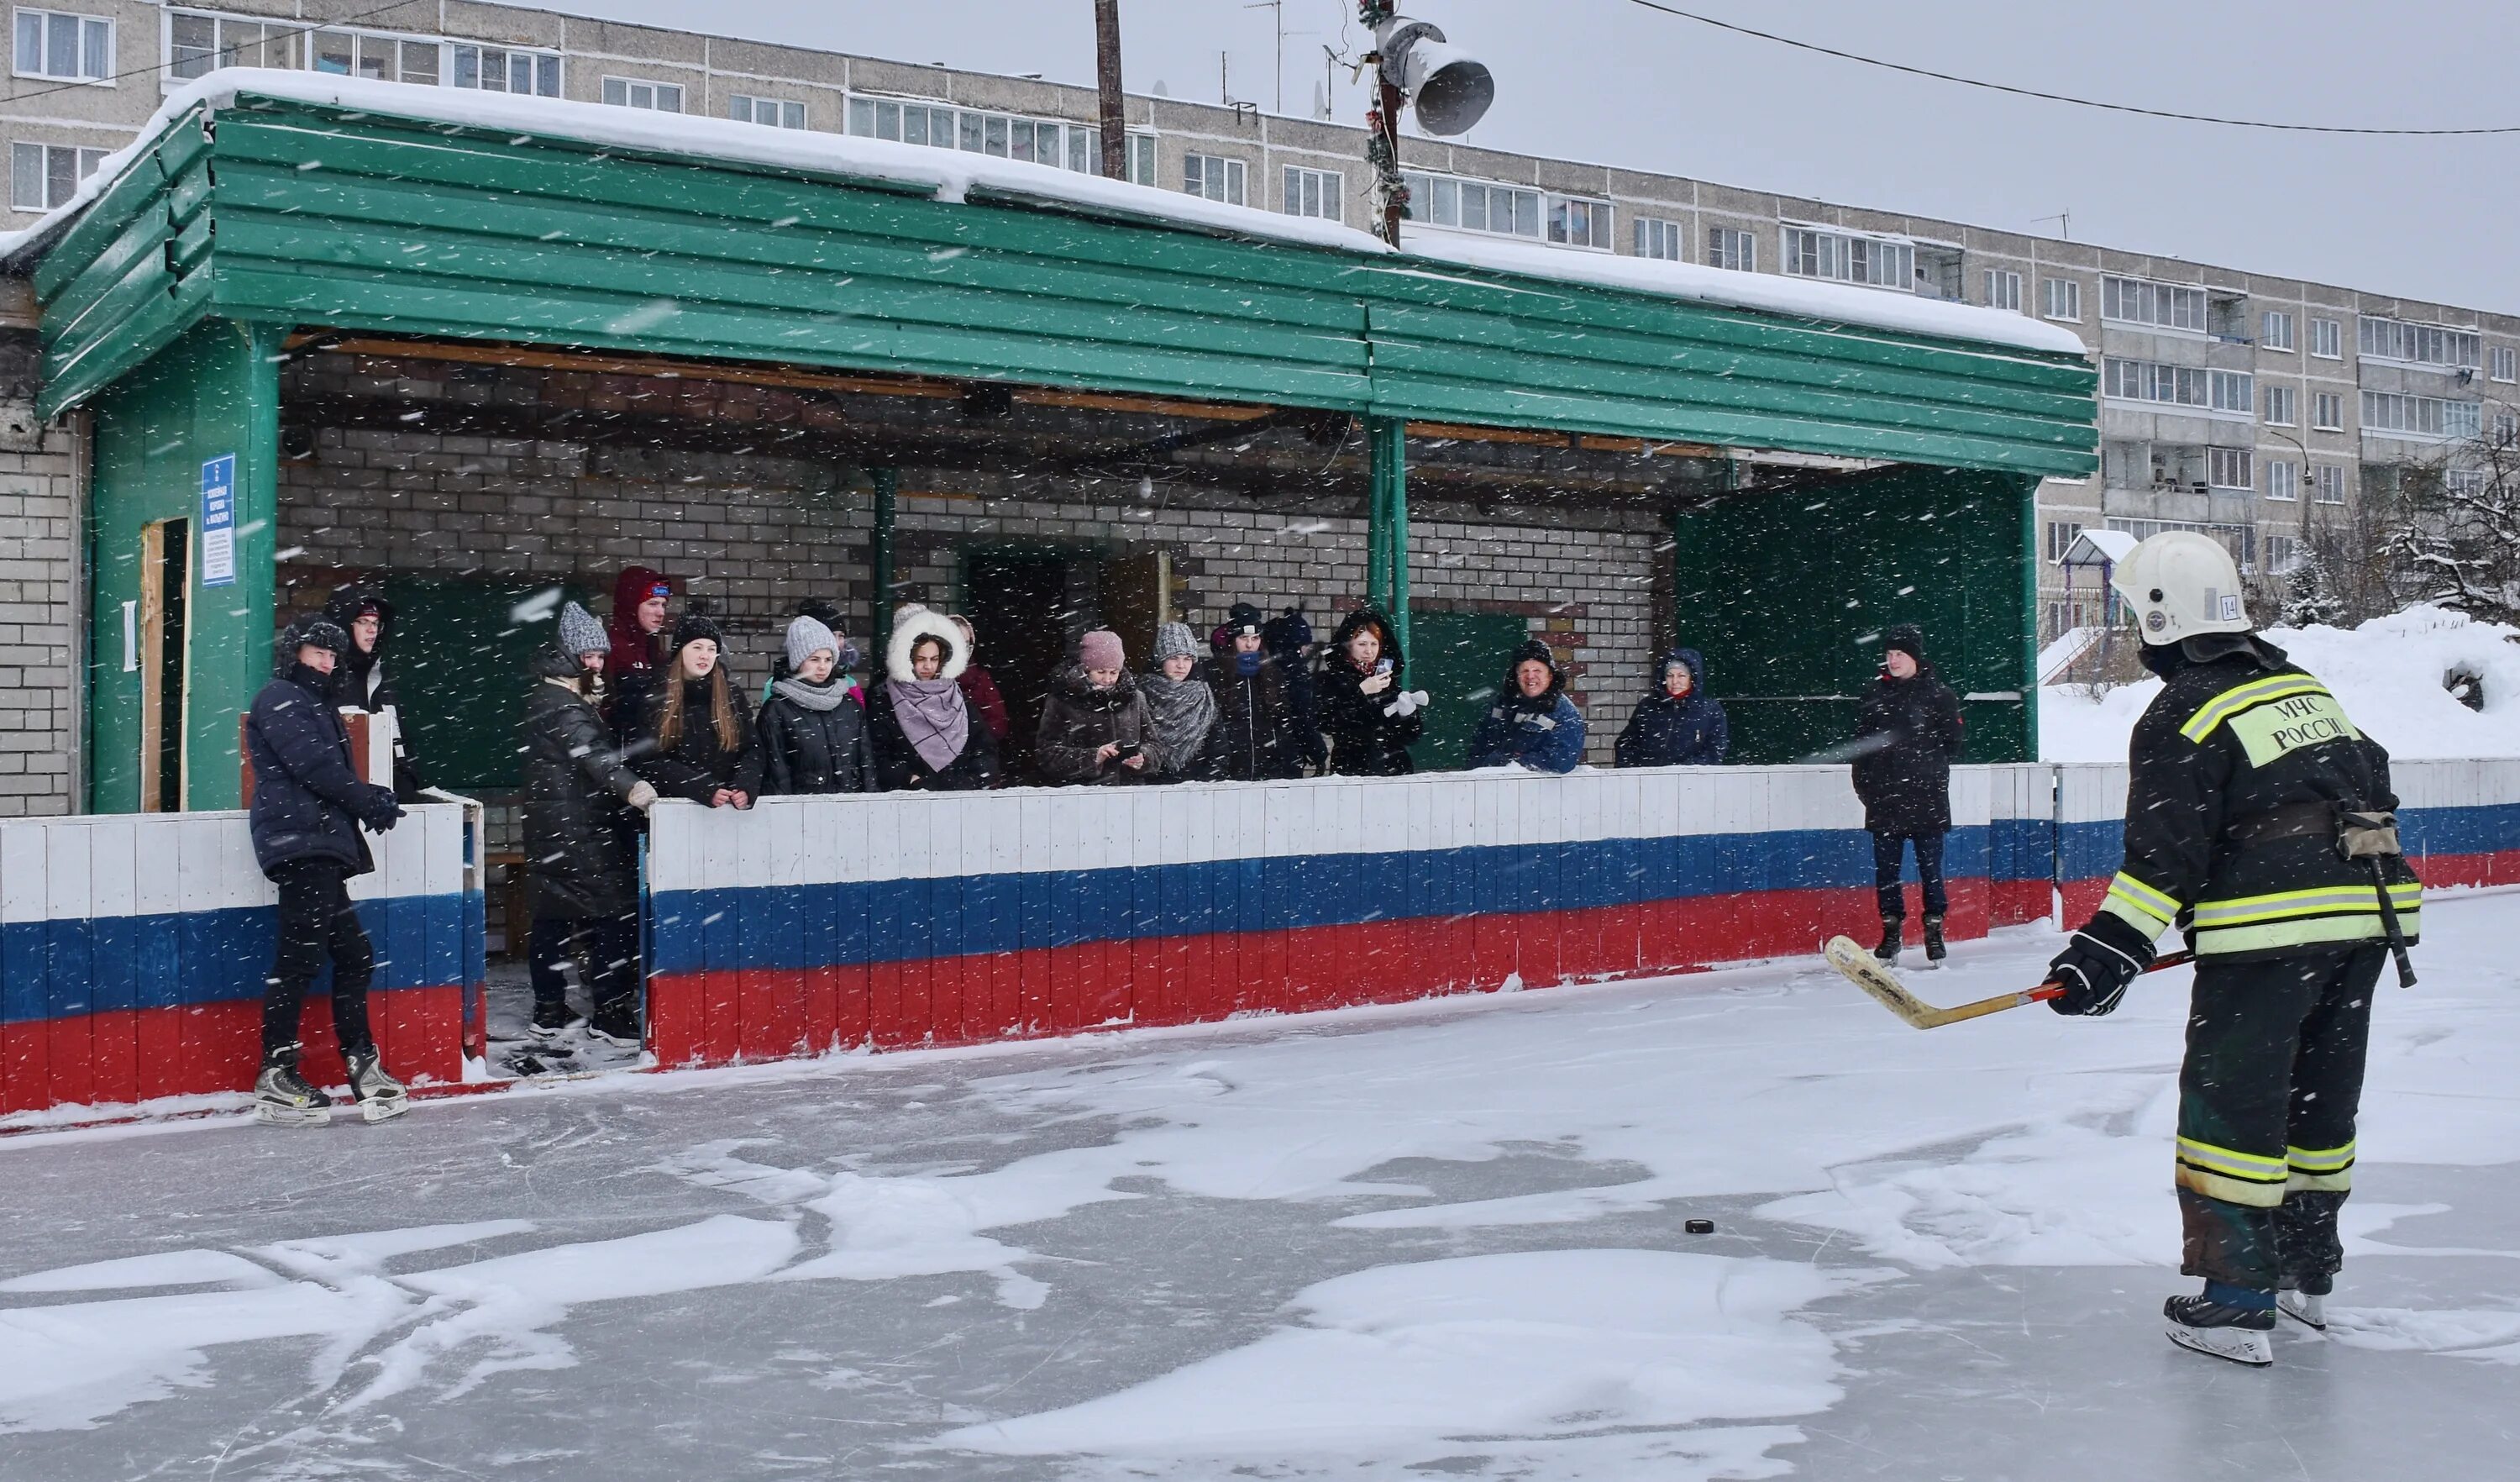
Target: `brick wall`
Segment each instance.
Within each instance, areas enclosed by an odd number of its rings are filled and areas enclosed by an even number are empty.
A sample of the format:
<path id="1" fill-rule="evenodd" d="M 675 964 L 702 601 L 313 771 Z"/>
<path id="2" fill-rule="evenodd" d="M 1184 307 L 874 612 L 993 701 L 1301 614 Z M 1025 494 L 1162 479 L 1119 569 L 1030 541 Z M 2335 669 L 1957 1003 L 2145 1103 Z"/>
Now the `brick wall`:
<path id="1" fill-rule="evenodd" d="M 0 817 L 66 814 L 76 810 L 74 763 L 81 735 L 75 654 L 78 631 L 78 431 L 71 425 L 38 423 L 31 400 L 31 378 L 5 377 L 14 383 L 0 390 Z"/>

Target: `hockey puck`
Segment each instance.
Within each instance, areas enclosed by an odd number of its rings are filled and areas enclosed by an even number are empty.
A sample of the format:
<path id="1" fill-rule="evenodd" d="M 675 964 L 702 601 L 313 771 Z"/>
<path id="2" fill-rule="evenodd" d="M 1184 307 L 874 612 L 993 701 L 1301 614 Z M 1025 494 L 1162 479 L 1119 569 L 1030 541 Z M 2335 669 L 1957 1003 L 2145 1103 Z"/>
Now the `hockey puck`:
<path id="1" fill-rule="evenodd" d="M 1686 1220 L 1684 1228 L 1687 1233 L 1692 1235 L 1712 1235 L 1715 1230 L 1714 1222 L 1708 1219 L 1694 1218 Z"/>

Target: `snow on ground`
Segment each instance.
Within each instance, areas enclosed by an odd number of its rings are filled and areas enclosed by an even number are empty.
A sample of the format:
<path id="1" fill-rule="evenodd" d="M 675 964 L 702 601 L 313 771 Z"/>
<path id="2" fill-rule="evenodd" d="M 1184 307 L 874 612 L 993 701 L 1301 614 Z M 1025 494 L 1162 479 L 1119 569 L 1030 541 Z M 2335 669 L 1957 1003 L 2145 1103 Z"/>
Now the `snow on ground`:
<path id="1" fill-rule="evenodd" d="M 2346 630 L 2317 624 L 2305 629 L 2269 629 L 2265 636 L 2334 691 L 2355 722 L 2400 758 L 2520 757 L 2520 630 L 2424 604 Z M 2134 724 L 2161 688 L 2157 679 L 2111 690 L 2095 701 L 2082 685 L 2043 687 L 2039 701 L 2041 757 L 2045 760 L 2124 762 Z M 2483 710 L 2471 710 L 2445 688 L 2444 677 L 2456 670 L 2480 677 L 2485 693 Z"/>
<path id="2" fill-rule="evenodd" d="M 0 1474 L 70 1481 L 134 1475 L 642 1478 L 900 1475 L 957 1478 L 1529 1478 L 2387 1476 L 2412 1455 L 2454 1476 L 2493 1473 L 2520 1438 L 2519 972 L 2502 951 L 2520 897 L 2477 892 L 2428 909 L 2421 987 L 2381 1003 L 2336 1332 L 2283 1331 L 2276 1370 L 2254 1374 L 2172 1350 L 2157 1331 L 2179 1246 L 2168 1153 L 2184 983 L 2148 978 L 2110 1020 L 2070 1022 L 2034 1010 L 1918 1034 L 1808 960 L 1668 979 L 1016 1046 L 595 1081 L 423 1106 L 397 1123 L 304 1132 L 224 1122 L 26 1135 L 0 1145 Z M 2053 934 L 2033 929 L 1967 946 L 1920 990 L 1953 1002 L 2018 986 L 2053 952 Z"/>

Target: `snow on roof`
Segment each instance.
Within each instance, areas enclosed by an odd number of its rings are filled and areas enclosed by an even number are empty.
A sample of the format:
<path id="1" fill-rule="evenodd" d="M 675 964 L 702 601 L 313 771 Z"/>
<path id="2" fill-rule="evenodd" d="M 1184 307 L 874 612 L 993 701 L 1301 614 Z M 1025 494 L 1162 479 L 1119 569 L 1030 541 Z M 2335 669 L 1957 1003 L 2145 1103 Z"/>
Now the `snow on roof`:
<path id="1" fill-rule="evenodd" d="M 163 128 L 198 105 L 220 111 L 247 96 L 495 130 L 618 148 L 883 180 L 931 190 L 941 201 L 962 202 L 976 194 L 1029 199 L 1183 227 L 1370 254 L 1392 254 L 1390 247 L 1364 230 L 1028 162 L 852 135 L 768 128 L 744 122 L 557 99 L 388 82 L 297 69 L 224 68 L 172 91 L 131 144 L 108 157 L 67 202 L 26 228 L 0 235 L 0 263 L 22 269 L 156 143 Z M 1884 291 L 1425 231 L 1409 233 L 1408 253 L 1436 261 L 1631 291 L 1709 304 L 2077 356 L 2089 353 L 2072 333 L 2019 315 Z"/>
<path id="2" fill-rule="evenodd" d="M 2101 528 L 2088 528 L 2079 533 L 2057 563 L 2067 566 L 2088 566 L 2106 562 L 2112 564 L 2123 561 L 2138 543 L 2138 538 L 2130 532 Z"/>

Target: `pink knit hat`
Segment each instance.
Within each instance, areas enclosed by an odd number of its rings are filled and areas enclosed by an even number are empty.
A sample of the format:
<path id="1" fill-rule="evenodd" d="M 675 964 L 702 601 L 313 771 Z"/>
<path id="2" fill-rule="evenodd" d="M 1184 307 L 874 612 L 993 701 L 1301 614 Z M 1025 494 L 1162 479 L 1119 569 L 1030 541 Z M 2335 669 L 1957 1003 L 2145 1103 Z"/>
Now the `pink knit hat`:
<path id="1" fill-rule="evenodd" d="M 1116 633 L 1107 629 L 1099 629 L 1087 633 L 1080 639 L 1077 651 L 1079 665 L 1086 670 L 1119 670 L 1125 668 L 1125 655 L 1122 641 Z"/>

